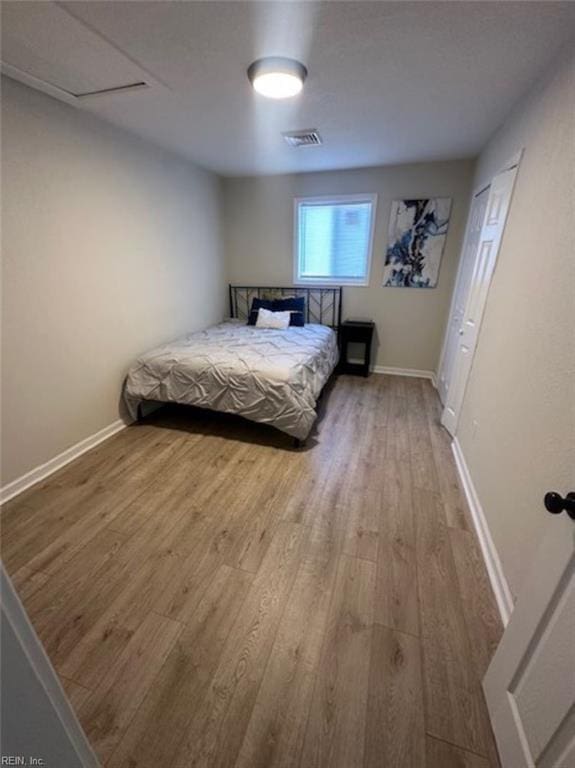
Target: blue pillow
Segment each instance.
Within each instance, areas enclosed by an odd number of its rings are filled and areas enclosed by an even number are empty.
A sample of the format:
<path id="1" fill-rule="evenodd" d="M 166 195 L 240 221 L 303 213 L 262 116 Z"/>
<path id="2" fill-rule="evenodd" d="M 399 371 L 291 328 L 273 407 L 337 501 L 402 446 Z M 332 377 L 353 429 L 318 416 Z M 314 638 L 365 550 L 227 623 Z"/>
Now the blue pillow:
<path id="1" fill-rule="evenodd" d="M 304 327 L 305 321 L 303 312 L 292 311 L 290 317 L 290 326 L 295 327 Z"/>

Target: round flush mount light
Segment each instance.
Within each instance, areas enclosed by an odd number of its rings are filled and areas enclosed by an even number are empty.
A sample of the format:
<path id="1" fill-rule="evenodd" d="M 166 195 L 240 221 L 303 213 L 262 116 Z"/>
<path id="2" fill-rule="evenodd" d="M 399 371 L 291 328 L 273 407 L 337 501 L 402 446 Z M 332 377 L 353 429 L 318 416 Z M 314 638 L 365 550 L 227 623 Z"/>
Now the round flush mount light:
<path id="1" fill-rule="evenodd" d="M 307 75 L 307 70 L 305 66 L 296 60 L 280 57 L 266 57 L 253 62 L 247 70 L 248 77 L 254 89 L 263 96 L 275 99 L 281 99 L 293 97 L 301 91 Z"/>

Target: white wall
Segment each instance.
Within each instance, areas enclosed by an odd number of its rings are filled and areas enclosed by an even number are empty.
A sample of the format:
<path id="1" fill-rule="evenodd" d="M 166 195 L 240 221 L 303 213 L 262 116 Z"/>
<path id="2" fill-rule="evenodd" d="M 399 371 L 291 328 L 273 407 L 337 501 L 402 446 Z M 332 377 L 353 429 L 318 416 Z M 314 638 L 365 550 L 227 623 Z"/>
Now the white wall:
<path id="1" fill-rule="evenodd" d="M 455 161 L 316 173 L 252 178 L 224 179 L 225 238 L 228 278 L 231 283 L 251 285 L 291 285 L 293 281 L 293 197 L 353 193 L 378 193 L 378 202 L 371 281 L 368 287 L 344 287 L 344 317 L 370 317 L 376 321 L 377 331 L 375 362 L 379 365 L 432 371 L 436 368 L 457 265 L 469 202 L 473 165 L 472 161 Z M 383 288 L 381 283 L 392 199 L 427 196 L 445 196 L 453 198 L 452 216 L 440 272 L 438 287 L 434 289 Z"/>
<path id="2" fill-rule="evenodd" d="M 553 521 L 541 503 L 545 491 L 555 489 L 564 492 L 575 489 L 575 254 L 574 247 L 575 207 L 575 57 L 569 51 L 518 106 L 482 152 L 478 164 L 474 186 L 486 183 L 522 147 L 524 154 L 490 292 L 457 433 L 512 592 L 518 594 L 540 540 Z"/>
<path id="3" fill-rule="evenodd" d="M 119 418 L 121 386 L 127 369 L 138 353 L 179 334 L 220 320 L 224 312 L 224 279 L 221 240 L 220 182 L 217 177 L 86 114 L 8 79 L 3 79 L 2 110 L 3 383 L 2 433 L 3 445 L 3 486 Z"/>

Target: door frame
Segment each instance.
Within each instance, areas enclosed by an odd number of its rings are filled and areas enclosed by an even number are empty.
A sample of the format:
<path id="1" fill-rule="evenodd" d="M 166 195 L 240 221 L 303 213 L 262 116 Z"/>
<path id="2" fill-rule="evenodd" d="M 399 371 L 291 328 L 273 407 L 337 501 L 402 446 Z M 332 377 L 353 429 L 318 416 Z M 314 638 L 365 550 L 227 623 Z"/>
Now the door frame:
<path id="1" fill-rule="evenodd" d="M 520 148 L 491 178 L 488 186 L 492 187 L 495 179 L 500 175 L 504 173 L 515 169 L 515 176 L 509 200 L 505 223 L 498 246 L 492 271 L 489 278 L 489 282 L 478 325 L 476 342 L 472 353 L 468 375 L 466 377 L 463 386 L 463 391 L 461 401 L 461 406 L 457 412 L 453 432 L 449 432 L 454 438 L 457 433 L 457 429 L 462 408 L 465 398 L 467 387 L 473 366 L 477 348 L 481 334 L 485 310 L 497 266 L 509 215 L 515 191 L 516 183 L 522 157 L 524 152 L 524 148 Z M 441 421 L 443 425 L 443 416 L 446 406 L 444 405 Z M 448 331 L 448 327 L 446 327 L 446 336 Z M 470 299 L 468 293 L 467 301 Z"/>
<path id="2" fill-rule="evenodd" d="M 445 359 L 452 318 L 455 310 L 456 298 L 459 287 L 462 279 L 463 267 L 463 257 L 465 253 L 470 234 L 472 220 L 471 215 L 475 199 L 491 186 L 491 180 L 487 183 L 479 186 L 473 190 L 470 199 L 464 237 L 460 251 L 460 255 L 455 282 L 452 292 L 449 310 L 445 327 L 439 363 L 437 367 L 436 378 L 438 383 L 440 379 L 440 375 Z"/>

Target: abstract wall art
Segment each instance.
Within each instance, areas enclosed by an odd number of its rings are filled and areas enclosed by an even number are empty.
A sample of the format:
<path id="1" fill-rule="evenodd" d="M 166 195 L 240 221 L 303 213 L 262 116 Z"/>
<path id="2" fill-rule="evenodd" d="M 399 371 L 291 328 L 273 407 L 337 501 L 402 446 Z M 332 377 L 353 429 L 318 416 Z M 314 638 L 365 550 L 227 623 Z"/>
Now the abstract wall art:
<path id="1" fill-rule="evenodd" d="M 437 285 L 439 270 L 449 223 L 451 204 L 451 198 L 427 198 L 423 199 L 409 199 L 393 201 L 389 226 L 389 235 L 384 267 L 383 286 L 419 288 L 432 288 Z"/>

